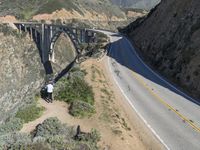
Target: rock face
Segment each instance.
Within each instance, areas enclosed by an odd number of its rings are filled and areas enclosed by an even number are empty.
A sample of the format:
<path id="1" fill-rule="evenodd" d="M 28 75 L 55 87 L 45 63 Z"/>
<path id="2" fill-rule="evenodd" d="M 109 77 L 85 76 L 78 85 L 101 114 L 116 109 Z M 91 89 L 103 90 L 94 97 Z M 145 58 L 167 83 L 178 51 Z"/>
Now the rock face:
<path id="1" fill-rule="evenodd" d="M 162 0 L 161 4 L 156 7 L 146 18 L 139 20 L 131 24 L 124 30 L 134 42 L 138 49 L 142 52 L 144 57 L 150 64 L 167 77 L 194 96 L 200 99 L 200 14 L 200 1 L 194 0 Z"/>
<path id="2" fill-rule="evenodd" d="M 160 2 L 160 0 L 111 0 L 112 2 L 113 3 L 121 7 L 128 8 L 133 8 L 142 9 L 149 10 L 154 7 L 154 6 Z"/>
<path id="3" fill-rule="evenodd" d="M 4 35 L 1 31 L 0 36 L 1 39 L 0 44 L 0 83 L 1 81 L 0 88 L 0 104 L 1 102 L 0 109 L 0 121 L 1 121 L 14 114 L 17 108 L 24 104 L 26 102 L 32 100 L 33 95 L 37 89 L 41 86 L 43 79 L 44 74 L 42 65 L 40 62 L 40 57 L 38 51 L 35 46 L 33 42 L 32 42 L 25 36 L 21 38 L 16 35 Z"/>

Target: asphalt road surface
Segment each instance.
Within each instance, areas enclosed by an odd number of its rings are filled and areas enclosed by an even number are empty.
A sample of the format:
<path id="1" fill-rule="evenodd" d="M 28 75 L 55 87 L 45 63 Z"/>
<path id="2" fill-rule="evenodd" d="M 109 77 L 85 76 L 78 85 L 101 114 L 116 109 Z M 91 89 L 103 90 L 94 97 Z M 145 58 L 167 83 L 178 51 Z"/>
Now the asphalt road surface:
<path id="1" fill-rule="evenodd" d="M 111 45 L 109 50 L 107 59 L 109 67 L 117 86 L 118 86 L 125 97 L 134 110 L 154 134 L 167 149 L 178 150 L 200 150 L 200 107 L 195 100 L 185 94 L 170 84 L 164 79 L 149 68 L 141 59 L 133 47 L 127 39 L 119 34 L 104 31 L 104 33 L 110 36 L 111 41 Z"/>

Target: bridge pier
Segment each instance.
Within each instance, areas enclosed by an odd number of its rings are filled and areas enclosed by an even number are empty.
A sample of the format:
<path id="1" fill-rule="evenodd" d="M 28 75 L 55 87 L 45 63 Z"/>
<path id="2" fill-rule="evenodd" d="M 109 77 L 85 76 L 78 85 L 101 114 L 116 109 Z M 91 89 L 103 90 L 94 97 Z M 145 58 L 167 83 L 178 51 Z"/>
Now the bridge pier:
<path id="1" fill-rule="evenodd" d="M 35 42 L 38 43 L 37 30 L 35 28 L 34 30 Z"/>
<path id="2" fill-rule="evenodd" d="M 50 48 L 49 52 L 50 50 L 49 59 L 50 61 L 55 63 L 55 52 L 53 50 L 53 44 L 50 44 Z M 49 40 L 51 41 L 53 37 L 53 28 L 54 27 L 50 26 L 50 35 Z"/>
<path id="3" fill-rule="evenodd" d="M 22 33 L 22 29 L 20 24 L 19 26 L 19 31 L 20 35 Z"/>
<path id="4" fill-rule="evenodd" d="M 33 30 L 34 29 L 30 28 L 30 39 L 33 40 Z"/>
<path id="5" fill-rule="evenodd" d="M 27 27 L 24 25 L 25 32 L 27 32 Z"/>

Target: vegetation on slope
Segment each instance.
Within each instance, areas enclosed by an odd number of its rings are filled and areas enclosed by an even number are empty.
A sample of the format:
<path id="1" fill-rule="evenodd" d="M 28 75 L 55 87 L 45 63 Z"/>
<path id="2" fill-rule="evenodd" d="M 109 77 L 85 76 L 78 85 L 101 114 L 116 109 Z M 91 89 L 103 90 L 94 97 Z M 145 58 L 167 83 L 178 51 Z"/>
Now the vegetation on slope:
<path id="1" fill-rule="evenodd" d="M 34 120 L 40 117 L 44 110 L 44 108 L 42 107 L 37 106 L 37 104 L 35 100 L 31 102 L 32 103 L 24 107 L 24 106 L 19 109 L 16 113 L 15 116 L 8 118 L 4 123 L 0 124 L 0 137 L 12 133 L 16 132 L 22 129 L 24 123 L 26 123 Z"/>
<path id="2" fill-rule="evenodd" d="M 6 149 L 4 150 L 12 149 L 16 149 L 25 150 L 29 149 L 34 150 L 42 149 L 43 150 L 60 149 L 75 150 L 75 149 L 96 150 L 98 149 L 97 144 L 97 143 L 100 139 L 100 134 L 95 130 L 91 130 L 91 132 L 89 133 L 82 133 L 78 134 L 78 136 L 75 128 L 61 123 L 57 118 L 47 118 L 49 119 L 45 120 L 42 124 L 38 125 L 33 133 L 29 134 L 15 133 L 11 133 L 4 136 L 0 136 L 0 149 Z M 74 138 L 76 137 L 76 134 L 79 138 Z"/>
<path id="3" fill-rule="evenodd" d="M 6 134 L 10 133 L 11 132 L 19 131 L 23 126 L 23 121 L 21 119 L 17 118 L 11 118 L 9 119 L 4 123 L 0 125 L 0 136 Z"/>
<path id="4" fill-rule="evenodd" d="M 33 104 L 32 104 L 28 106 L 24 107 L 26 108 L 19 109 L 16 115 L 16 118 L 19 118 L 25 122 L 23 123 L 29 123 L 27 122 L 33 121 L 41 116 L 44 110 L 44 108 L 42 107 L 37 106 L 37 104 L 35 103 Z"/>
<path id="5" fill-rule="evenodd" d="M 37 14 L 49 13 L 49 14 L 57 10 L 61 10 L 59 9 L 63 8 L 67 10 L 73 10 L 73 9 L 79 12 L 81 11 L 73 1 L 67 0 L 47 0 L 45 4 L 43 5 L 41 5 L 36 13 Z"/>
<path id="6" fill-rule="evenodd" d="M 70 104 L 69 113 L 74 116 L 78 117 L 91 116 L 95 111 L 93 104 L 94 106 L 94 94 L 92 90 L 92 87 L 88 85 L 88 83 L 84 81 L 85 72 L 81 70 L 78 68 L 74 68 L 71 72 L 69 78 L 64 78 L 62 79 L 58 82 L 57 83 L 55 91 L 56 91 L 55 98 L 57 100 L 65 101 L 66 102 Z"/>
<path id="7" fill-rule="evenodd" d="M 13 15 L 21 19 L 25 19 L 25 20 L 29 19 L 34 15 L 40 14 L 43 13 L 51 13 L 57 10 L 61 10 L 63 8 L 67 10 L 75 10 L 81 14 L 85 14 L 85 10 L 92 11 L 96 11 L 97 13 L 101 13 L 103 12 L 108 15 L 111 16 L 115 16 L 123 18 L 125 16 L 124 15 L 120 9 L 116 6 L 111 4 L 112 3 L 108 0 L 97 0 L 89 1 L 75 0 L 77 1 L 69 0 L 20 0 L 12 1 L 8 0 L 4 0 L 6 1 L 1 2 L 0 9 L 0 16 L 3 15 Z"/>

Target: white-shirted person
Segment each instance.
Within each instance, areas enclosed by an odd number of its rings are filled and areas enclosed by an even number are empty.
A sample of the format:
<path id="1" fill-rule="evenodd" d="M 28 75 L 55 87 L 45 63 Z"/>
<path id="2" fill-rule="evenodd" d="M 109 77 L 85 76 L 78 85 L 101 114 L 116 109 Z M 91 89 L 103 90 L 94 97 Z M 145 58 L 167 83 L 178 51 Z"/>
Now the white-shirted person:
<path id="1" fill-rule="evenodd" d="M 50 100 L 48 101 L 52 103 L 53 102 L 53 98 L 52 95 L 54 87 L 53 86 L 53 82 L 52 81 L 50 82 L 46 85 L 47 89 L 48 98 L 47 96 L 47 99 Z"/>

